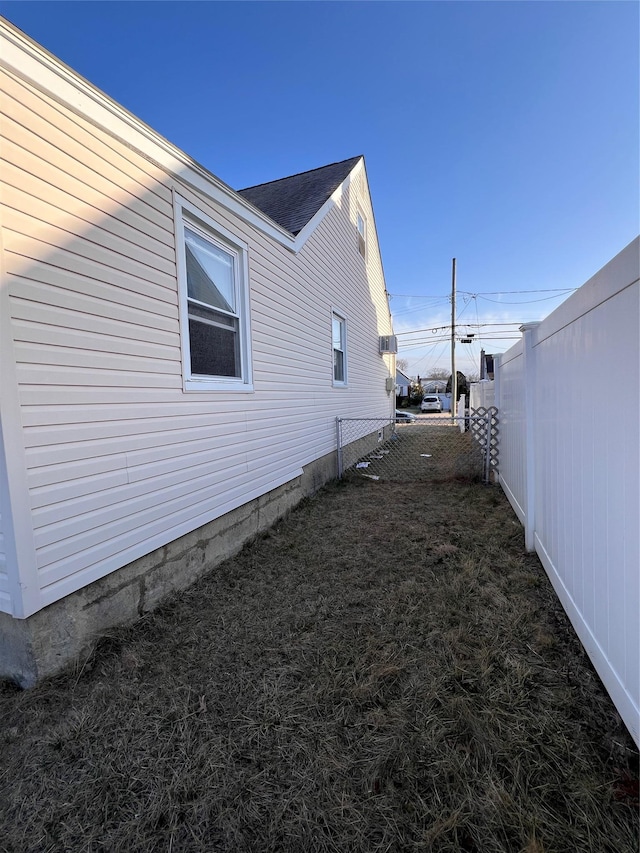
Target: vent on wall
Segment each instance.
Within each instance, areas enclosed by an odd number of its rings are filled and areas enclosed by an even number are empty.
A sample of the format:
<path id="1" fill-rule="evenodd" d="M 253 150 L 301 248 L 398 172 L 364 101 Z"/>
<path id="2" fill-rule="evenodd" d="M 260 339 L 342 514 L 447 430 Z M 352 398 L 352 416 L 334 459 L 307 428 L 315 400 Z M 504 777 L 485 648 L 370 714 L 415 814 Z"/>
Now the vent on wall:
<path id="1" fill-rule="evenodd" d="M 388 353 L 393 354 L 397 354 L 397 336 L 379 336 L 379 350 L 380 354 Z"/>

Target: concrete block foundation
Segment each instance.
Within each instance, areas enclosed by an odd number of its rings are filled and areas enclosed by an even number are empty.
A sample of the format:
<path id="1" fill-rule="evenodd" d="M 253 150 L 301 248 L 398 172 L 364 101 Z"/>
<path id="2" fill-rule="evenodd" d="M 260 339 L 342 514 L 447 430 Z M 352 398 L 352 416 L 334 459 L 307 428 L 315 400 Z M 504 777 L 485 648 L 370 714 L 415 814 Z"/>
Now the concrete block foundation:
<path id="1" fill-rule="evenodd" d="M 188 587 L 198 578 L 241 550 L 246 543 L 281 519 L 305 497 L 310 496 L 337 474 L 336 453 L 331 453 L 305 467 L 302 475 L 246 504 L 200 527 L 24 619 L 18 619 L 0 612 L 0 678 L 10 679 L 23 687 L 32 687 L 39 681 L 88 656 L 96 640 L 110 628 L 132 622 L 144 613 L 154 609 L 168 594 Z"/>

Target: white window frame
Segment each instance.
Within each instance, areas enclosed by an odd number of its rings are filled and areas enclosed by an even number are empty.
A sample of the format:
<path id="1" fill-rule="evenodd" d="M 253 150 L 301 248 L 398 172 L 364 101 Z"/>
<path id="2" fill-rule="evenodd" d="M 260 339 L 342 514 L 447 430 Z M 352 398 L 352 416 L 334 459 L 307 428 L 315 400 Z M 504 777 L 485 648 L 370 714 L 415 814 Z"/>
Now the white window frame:
<path id="1" fill-rule="evenodd" d="M 366 263 L 367 255 L 367 233 L 368 227 L 367 218 L 361 209 L 358 207 L 356 214 L 356 225 L 358 246 L 358 250 Z"/>
<path id="2" fill-rule="evenodd" d="M 218 391 L 253 392 L 253 383 L 251 361 L 251 337 L 248 260 L 248 245 L 187 200 L 174 193 L 174 217 L 176 240 L 177 269 L 181 347 L 184 391 Z M 233 257 L 234 282 L 238 325 L 240 377 L 211 376 L 191 374 L 191 359 L 185 242 L 185 226 Z"/>
<path id="3" fill-rule="evenodd" d="M 345 314 L 332 308 L 331 315 L 331 367 L 332 383 L 334 387 L 347 387 L 348 381 L 348 343 L 347 320 Z M 342 330 L 342 350 L 340 350 L 343 354 L 343 380 L 336 380 L 335 375 L 335 352 L 333 330 L 334 320 L 338 320 L 341 324 Z"/>

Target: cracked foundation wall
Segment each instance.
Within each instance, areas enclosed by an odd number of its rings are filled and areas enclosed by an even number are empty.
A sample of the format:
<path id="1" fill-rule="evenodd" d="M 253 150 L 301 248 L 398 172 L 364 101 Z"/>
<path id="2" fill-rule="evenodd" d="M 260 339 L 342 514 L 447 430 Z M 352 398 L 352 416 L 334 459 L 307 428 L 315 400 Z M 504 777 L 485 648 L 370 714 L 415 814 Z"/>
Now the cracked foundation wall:
<path id="1" fill-rule="evenodd" d="M 305 467 L 303 474 L 280 487 L 202 526 L 24 619 L 17 619 L 0 612 L 0 678 L 11 679 L 23 687 L 33 687 L 38 681 L 89 655 L 96 640 L 110 628 L 132 622 L 141 615 L 152 610 L 171 592 L 187 588 L 197 579 L 240 550 L 249 541 L 284 516 L 304 498 L 311 495 L 336 475 L 336 455 L 332 453 Z"/>

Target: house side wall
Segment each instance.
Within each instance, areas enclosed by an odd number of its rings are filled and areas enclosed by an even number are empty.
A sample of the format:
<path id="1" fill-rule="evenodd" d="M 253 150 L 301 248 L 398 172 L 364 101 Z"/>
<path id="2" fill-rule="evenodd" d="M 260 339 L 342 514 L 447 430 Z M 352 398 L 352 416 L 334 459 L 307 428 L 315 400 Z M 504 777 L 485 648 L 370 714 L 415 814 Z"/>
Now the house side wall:
<path id="1" fill-rule="evenodd" d="M 392 359 L 377 355 L 378 335 L 392 333 L 374 227 L 370 229 L 368 263 L 357 253 L 355 206 L 371 209 L 366 181 L 349 183 L 297 255 L 201 191 L 187 168 L 172 175 L 41 90 L 6 70 L 2 75 L 5 191 L 4 245 L 24 458 L 34 534 L 39 595 L 21 616 L 44 607 L 156 549 L 302 475 L 303 467 L 335 450 L 335 416 L 357 413 L 378 414 L 392 410 L 384 379 L 393 373 Z M 175 190 L 249 246 L 252 351 L 255 393 L 183 392 L 172 197 Z M 331 307 L 344 313 L 348 326 L 348 387 L 332 386 Z"/>
<path id="2" fill-rule="evenodd" d="M 301 476 L 156 549 L 40 610 L 27 619 L 15 619 L 0 612 L 0 675 L 11 679 L 23 687 L 30 687 L 46 676 L 54 674 L 72 660 L 86 661 L 96 640 L 114 625 L 129 623 L 153 608 L 169 594 L 194 582 L 202 573 L 238 552 L 245 543 L 273 525 L 303 498 L 312 494 L 331 477 L 336 465 L 333 453 L 308 465 Z"/>
<path id="3" fill-rule="evenodd" d="M 6 466 L 3 454 L 0 463 L 0 612 L 12 614 L 14 610 L 9 572 L 9 560 L 7 555 L 8 545 L 7 539 L 11 531 L 10 521 L 7 510 L 8 504 L 8 487 L 6 475 Z"/>
<path id="4" fill-rule="evenodd" d="M 6 383 L 6 372 L 3 368 L 6 357 L 5 348 L 1 345 L 6 339 L 10 327 L 8 322 L 7 301 L 3 294 L 4 275 L 0 284 L 0 613 L 14 614 L 14 606 L 12 580 L 16 580 L 17 570 L 17 561 L 13 552 L 12 543 L 13 526 L 11 520 L 9 487 L 5 445 L 2 429 L 3 409 L 7 409 L 2 389 Z M 1 219 L 1 206 L 0 209 L 0 252 L 2 246 Z M 0 271 L 2 268 L 0 257 Z"/>

